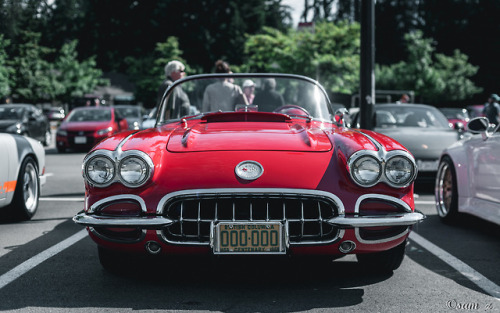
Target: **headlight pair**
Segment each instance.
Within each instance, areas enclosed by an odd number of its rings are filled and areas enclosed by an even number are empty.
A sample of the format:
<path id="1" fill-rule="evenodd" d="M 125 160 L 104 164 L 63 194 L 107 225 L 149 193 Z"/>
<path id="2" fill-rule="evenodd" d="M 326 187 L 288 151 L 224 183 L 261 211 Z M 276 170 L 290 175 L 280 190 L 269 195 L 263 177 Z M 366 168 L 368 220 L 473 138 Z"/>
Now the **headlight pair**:
<path id="1" fill-rule="evenodd" d="M 417 168 L 413 158 L 408 152 L 398 150 L 396 151 L 391 151 L 381 156 L 376 151 L 360 151 L 355 153 L 349 160 L 349 171 L 352 178 L 357 184 L 363 187 L 369 187 L 373 186 L 379 182 L 385 182 L 391 186 L 396 188 L 408 186 L 415 178 L 417 173 Z"/>
<path id="2" fill-rule="evenodd" d="M 115 182 L 120 182 L 124 185 L 131 188 L 136 188 L 142 186 L 149 180 L 152 175 L 154 166 L 148 155 L 143 152 L 135 150 L 127 151 L 122 153 L 105 150 L 97 150 L 85 158 L 83 165 L 83 177 L 91 184 L 98 187 L 106 187 Z"/>

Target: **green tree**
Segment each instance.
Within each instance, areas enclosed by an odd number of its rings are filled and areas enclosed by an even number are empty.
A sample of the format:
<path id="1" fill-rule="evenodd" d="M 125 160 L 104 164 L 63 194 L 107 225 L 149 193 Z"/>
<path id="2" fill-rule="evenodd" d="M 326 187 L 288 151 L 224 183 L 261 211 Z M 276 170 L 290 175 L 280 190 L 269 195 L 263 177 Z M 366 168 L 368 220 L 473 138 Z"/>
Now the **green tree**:
<path id="1" fill-rule="evenodd" d="M 158 88 L 164 79 L 165 79 L 164 68 L 167 63 L 172 60 L 177 60 L 184 63 L 186 67 L 186 72 L 192 73 L 193 69 L 186 62 L 182 57 L 183 52 L 179 47 L 179 42 L 177 37 L 168 37 L 164 42 L 158 42 L 153 52 L 141 58 L 128 57 L 124 60 L 128 67 L 127 73 L 134 83 L 136 87 L 135 96 L 138 101 L 143 103 L 145 107 L 153 108 L 156 104 L 156 97 Z"/>
<path id="2" fill-rule="evenodd" d="M 53 49 L 39 45 L 41 34 L 27 31 L 21 33 L 22 42 L 17 45 L 16 54 L 12 59 L 10 64 L 15 70 L 12 76 L 12 91 L 13 95 L 19 97 L 19 100 L 26 101 L 34 103 L 53 99 L 57 92 L 54 88 L 58 88 L 53 84 L 55 73 L 53 67 L 47 60 L 49 55 L 53 52 Z"/>
<path id="3" fill-rule="evenodd" d="M 376 81 L 377 89 L 391 89 L 414 90 L 423 102 L 438 105 L 444 101 L 458 101 L 466 99 L 483 90 L 475 85 L 470 78 L 478 72 L 478 67 L 472 65 L 468 63 L 468 57 L 456 49 L 452 57 L 435 52 L 432 39 L 424 38 L 422 31 L 415 31 L 406 35 L 405 39 L 408 53 L 408 57 L 407 61 L 402 61 L 392 65 L 378 65 L 376 68 Z"/>
<path id="4" fill-rule="evenodd" d="M 102 71 L 96 67 L 95 57 L 91 57 L 80 62 L 78 59 L 78 54 L 76 49 L 78 44 L 77 39 L 67 43 L 62 46 L 54 63 L 56 75 L 54 84 L 60 88 L 59 91 L 58 98 L 64 102 L 69 103 L 73 97 L 82 97 L 84 94 L 92 92 L 98 86 L 109 85 L 109 81 L 102 78 Z"/>
<path id="5" fill-rule="evenodd" d="M 246 63 L 240 68 L 245 71 L 258 72 L 281 72 L 305 75 L 320 81 L 329 92 L 352 93 L 358 90 L 359 80 L 360 29 L 359 24 L 342 22 L 337 23 L 321 22 L 316 25 L 313 31 L 299 31 L 291 29 L 286 33 L 270 28 L 265 28 L 262 34 L 248 36 L 245 46 Z"/>
<path id="6" fill-rule="evenodd" d="M 4 39 L 4 36 L 0 34 L 0 97 L 4 97 L 10 95 L 11 90 L 10 87 L 10 77 L 13 72 L 12 68 L 8 64 L 8 57 L 6 49 L 9 44 L 9 40 Z"/>

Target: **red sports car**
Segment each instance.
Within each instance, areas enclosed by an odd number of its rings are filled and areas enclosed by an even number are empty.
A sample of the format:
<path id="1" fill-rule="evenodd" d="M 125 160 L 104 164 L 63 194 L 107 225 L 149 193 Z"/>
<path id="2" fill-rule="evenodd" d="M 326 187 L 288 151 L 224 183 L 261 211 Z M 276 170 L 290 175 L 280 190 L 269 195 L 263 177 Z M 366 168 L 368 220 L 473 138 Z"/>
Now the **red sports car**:
<path id="1" fill-rule="evenodd" d="M 144 130 L 121 133 L 103 140 L 85 157 L 83 165 L 86 193 L 84 210 L 74 217 L 75 222 L 87 227 L 91 238 L 97 243 L 100 261 L 104 268 L 113 270 L 120 266 L 120 260 L 132 254 L 144 254 L 168 256 L 201 254 L 210 255 L 326 255 L 334 258 L 355 253 L 360 263 L 379 271 L 394 271 L 403 260 L 407 238 L 413 225 L 425 217 L 414 210 L 413 184 L 417 171 L 414 158 L 402 145 L 387 136 L 371 131 L 347 128 L 344 122 L 344 110 L 333 112 L 326 91 L 315 81 L 302 76 L 279 74 L 212 74 L 191 76 L 177 81 L 167 90 L 159 107 L 155 127 Z M 248 105 L 241 91 L 242 83 L 250 78 L 257 86 L 254 104 Z M 202 113 L 189 117 L 190 106 L 195 106 Z"/>
<path id="2" fill-rule="evenodd" d="M 96 144 L 103 139 L 117 133 L 128 129 L 128 124 L 126 119 L 120 115 L 114 107 L 77 107 L 65 118 L 59 127 L 56 134 L 56 147 L 59 152 L 64 152 L 68 149 L 84 149 L 88 151 Z"/>

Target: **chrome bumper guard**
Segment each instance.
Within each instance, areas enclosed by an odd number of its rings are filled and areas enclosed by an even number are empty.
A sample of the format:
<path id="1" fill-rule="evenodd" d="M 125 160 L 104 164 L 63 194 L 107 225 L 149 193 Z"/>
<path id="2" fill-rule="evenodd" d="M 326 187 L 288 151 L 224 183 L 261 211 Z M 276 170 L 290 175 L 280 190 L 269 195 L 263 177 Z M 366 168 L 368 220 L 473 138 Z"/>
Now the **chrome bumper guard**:
<path id="1" fill-rule="evenodd" d="M 425 220 L 425 215 L 419 212 L 412 212 L 410 213 L 404 213 L 375 216 L 361 216 L 347 217 L 343 215 L 327 220 L 326 222 L 341 229 L 348 228 L 387 226 L 410 226 Z M 89 215 L 84 212 L 81 212 L 73 217 L 73 221 L 78 224 L 91 227 L 134 227 L 152 229 L 160 229 L 174 223 L 174 221 L 161 216 L 145 217 L 111 217 L 105 216 Z"/>
<path id="2" fill-rule="evenodd" d="M 365 216 L 351 217 L 341 216 L 335 217 L 325 222 L 335 226 L 341 228 L 355 228 L 366 227 L 389 226 L 410 226 L 422 221 L 425 217 L 425 215 L 419 212 L 412 212 L 410 213 L 402 213 L 385 215 L 377 216 Z"/>
<path id="3" fill-rule="evenodd" d="M 135 227 L 149 229 L 160 229 L 169 225 L 175 222 L 167 218 L 161 216 L 143 217 L 113 217 L 105 216 L 89 215 L 84 212 L 81 212 L 73 217 L 73 221 L 78 224 L 85 226 L 92 227 L 120 227 L 131 228 Z"/>

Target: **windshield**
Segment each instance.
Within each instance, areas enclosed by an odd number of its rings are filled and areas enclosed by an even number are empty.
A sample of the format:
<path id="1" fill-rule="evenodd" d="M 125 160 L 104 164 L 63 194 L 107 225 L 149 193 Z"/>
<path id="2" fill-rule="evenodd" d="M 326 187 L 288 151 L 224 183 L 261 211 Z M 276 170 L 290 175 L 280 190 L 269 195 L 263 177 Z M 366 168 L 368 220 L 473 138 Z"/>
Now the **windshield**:
<path id="1" fill-rule="evenodd" d="M 138 107 L 115 107 L 116 110 L 122 117 L 127 118 L 140 118 L 141 116 L 140 108 Z"/>
<path id="2" fill-rule="evenodd" d="M 3 120 L 17 120 L 22 118 L 24 109 L 21 107 L 0 107 L 0 119 Z"/>
<path id="3" fill-rule="evenodd" d="M 111 120 L 111 114 L 110 110 L 96 109 L 85 109 L 83 110 L 74 110 L 67 119 L 67 121 L 74 122 L 99 121 L 107 121 Z"/>
<path id="4" fill-rule="evenodd" d="M 376 127 L 381 127 L 385 128 L 390 127 L 409 127 L 432 128 L 449 128 L 448 120 L 445 117 L 440 111 L 434 108 L 425 106 L 410 106 L 406 105 L 390 106 L 382 105 L 377 107 L 376 108 Z"/>
<path id="5" fill-rule="evenodd" d="M 177 119 L 202 113 L 246 111 L 279 113 L 288 115 L 321 120 L 331 121 L 332 111 L 328 97 L 321 86 L 309 78 L 294 75 L 252 74 L 239 74 L 213 75 L 199 75 L 188 77 L 177 82 L 169 89 L 161 104 L 158 119 L 160 123 L 173 119 Z"/>

